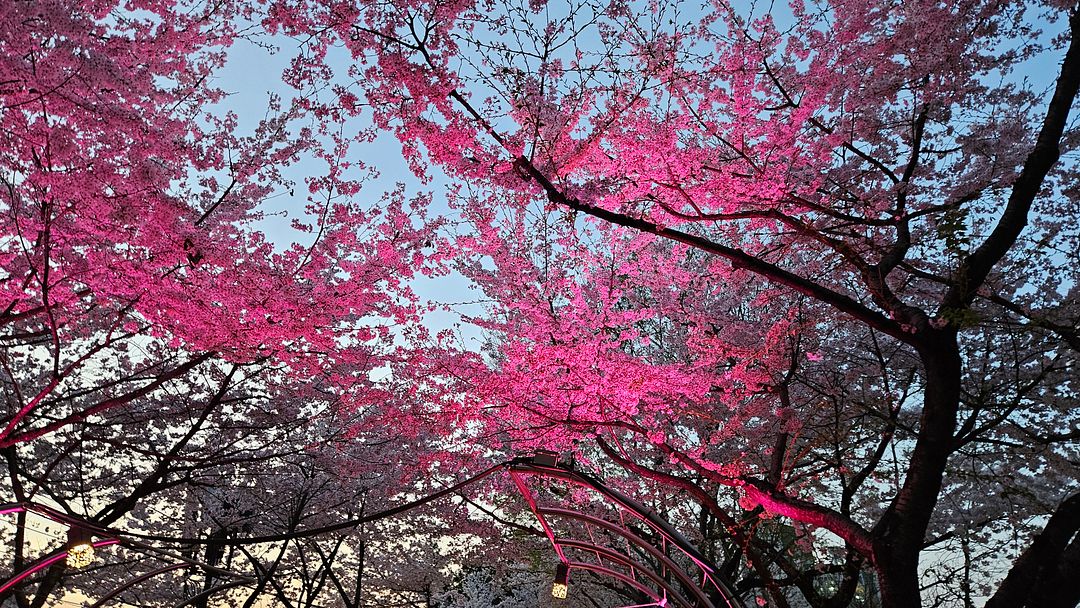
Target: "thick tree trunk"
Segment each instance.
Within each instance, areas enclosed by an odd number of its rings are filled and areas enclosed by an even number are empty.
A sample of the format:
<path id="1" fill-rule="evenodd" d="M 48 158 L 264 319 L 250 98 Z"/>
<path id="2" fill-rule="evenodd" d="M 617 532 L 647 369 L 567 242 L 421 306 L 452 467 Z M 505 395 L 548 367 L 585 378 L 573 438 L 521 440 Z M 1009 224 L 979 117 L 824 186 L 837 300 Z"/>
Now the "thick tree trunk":
<path id="1" fill-rule="evenodd" d="M 985 608 L 1018 608 L 1027 606 L 1045 608 L 1072 608 L 1080 598 L 1080 585 L 1075 585 L 1075 577 L 1080 571 L 1080 539 L 1077 535 L 1080 530 L 1080 493 L 1075 493 L 1064 501 L 1059 506 L 1042 531 L 1015 561 L 1009 573 L 996 592 L 985 604 Z"/>
<path id="2" fill-rule="evenodd" d="M 948 459 L 953 450 L 961 383 L 962 364 L 955 330 L 937 330 L 921 327 L 917 349 L 924 367 L 925 381 L 923 404 L 918 436 L 903 485 L 886 512 L 873 531 L 875 567 L 879 583 L 883 608 L 913 608 L 920 605 L 920 589 L 918 575 L 918 562 L 927 529 L 939 495 Z"/>
<path id="3" fill-rule="evenodd" d="M 893 560 L 892 556 L 886 553 L 877 559 L 875 568 L 879 586 L 878 590 L 883 608 L 916 608 L 921 605 L 917 566 L 917 557 L 913 560 Z"/>

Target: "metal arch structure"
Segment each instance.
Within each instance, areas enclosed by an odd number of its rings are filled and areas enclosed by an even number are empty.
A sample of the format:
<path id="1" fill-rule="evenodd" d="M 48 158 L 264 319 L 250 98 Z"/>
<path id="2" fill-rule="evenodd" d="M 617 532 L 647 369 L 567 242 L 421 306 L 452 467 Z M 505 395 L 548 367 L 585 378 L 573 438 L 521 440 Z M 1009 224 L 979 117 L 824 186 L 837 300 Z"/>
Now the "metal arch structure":
<path id="1" fill-rule="evenodd" d="M 506 464 L 507 470 L 548 539 L 560 561 L 571 570 L 589 571 L 616 579 L 649 598 L 654 606 L 671 606 L 681 608 L 745 608 L 743 602 L 719 576 L 718 569 L 691 542 L 651 509 L 605 484 L 594 476 L 559 463 L 556 455 L 542 453 L 530 458 L 519 458 Z M 618 516 L 610 519 L 570 509 L 542 505 L 539 495 L 525 482 L 530 476 L 556 480 L 594 492 Z M 623 548 L 617 549 L 597 541 L 598 535 L 620 543 Z"/>
<path id="2" fill-rule="evenodd" d="M 426 496 L 370 515 L 322 527 L 285 534 L 232 540 L 232 544 L 258 544 L 296 538 L 312 537 L 352 528 L 362 523 L 395 516 L 453 494 L 499 471 L 506 471 L 511 477 L 567 571 L 589 572 L 617 580 L 652 601 L 634 608 L 653 606 L 683 608 L 745 608 L 745 604 L 720 577 L 717 568 L 687 539 L 656 513 L 639 502 L 608 486 L 595 476 L 558 463 L 557 455 L 542 452 L 534 456 L 523 456 L 493 466 L 467 479 Z M 93 604 L 95 608 L 102 606 L 125 590 L 167 572 L 188 568 L 212 572 L 228 580 L 178 604 L 179 608 L 223 590 L 254 583 L 254 579 L 147 544 L 134 538 L 176 543 L 201 544 L 206 540 L 160 536 L 115 530 L 73 517 L 37 503 L 0 504 L 0 515 L 22 512 L 32 512 L 62 524 L 83 529 L 102 539 L 95 546 L 118 545 L 172 559 L 173 563 L 126 581 Z M 576 510 L 544 505 L 526 482 L 530 477 L 556 480 L 591 491 L 602 498 L 601 504 L 616 512 L 614 520 Z M 39 559 L 0 583 L 0 593 L 10 589 L 29 576 L 67 556 L 66 547 Z M 596 536 L 606 537 L 626 549 L 599 542 Z"/>
<path id="3" fill-rule="evenodd" d="M 92 604 L 90 608 L 99 608 L 128 589 L 162 574 L 177 570 L 198 568 L 228 578 L 227 582 L 182 601 L 176 608 L 188 605 L 194 601 L 210 596 L 220 591 L 239 586 L 254 584 L 254 579 L 214 566 L 119 535 L 113 530 L 102 528 L 95 524 L 31 501 L 0 505 L 0 516 L 16 513 L 33 513 L 71 528 L 77 528 L 103 538 L 90 544 L 96 548 L 117 545 L 162 558 L 166 558 L 177 562 L 156 569 L 127 581 L 111 590 Z M 28 577 L 67 558 L 70 549 L 65 546 L 32 562 L 0 583 L 0 595 L 11 590 Z"/>

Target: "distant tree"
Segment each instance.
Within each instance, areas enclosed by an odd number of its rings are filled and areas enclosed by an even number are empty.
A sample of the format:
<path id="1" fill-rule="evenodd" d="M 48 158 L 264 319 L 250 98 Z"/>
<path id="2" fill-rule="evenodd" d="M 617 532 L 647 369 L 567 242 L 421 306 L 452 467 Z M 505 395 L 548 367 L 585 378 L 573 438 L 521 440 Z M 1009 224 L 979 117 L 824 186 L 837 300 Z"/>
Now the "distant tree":
<path id="1" fill-rule="evenodd" d="M 440 436 L 422 436 L 410 442 L 381 439 L 373 443 L 357 433 L 368 413 L 344 412 L 334 391 L 316 384 L 274 383 L 275 372 L 264 365 L 222 365 L 179 380 L 153 395 L 4 451 L 5 474 L 0 489 L 7 500 L 48 504 L 71 516 L 120 531 L 121 538 L 138 540 L 209 565 L 251 577 L 254 582 L 192 603 L 196 606 L 216 606 L 227 597 L 238 606 L 357 607 L 374 604 L 391 593 L 415 599 L 417 593 L 429 594 L 443 582 L 447 563 L 469 564 L 484 559 L 488 547 L 470 539 L 495 537 L 487 523 L 473 524 L 461 506 L 449 501 L 386 521 L 335 528 L 343 523 L 396 505 L 439 486 L 412 458 L 437 451 Z M 154 553 L 127 548 L 108 551 L 87 570 L 71 570 L 61 562 L 0 594 L 0 603 L 12 597 L 20 607 L 44 607 L 74 591 L 94 599 L 178 560 Z M 170 606 L 229 581 L 230 576 L 196 567 L 160 574 L 123 592 L 117 599 L 149 606 Z M 35 515 L 8 515 L 12 533 L 5 535 L 1 555 L 12 573 L 66 541 L 66 528 Z M 494 547 L 503 555 L 513 554 L 513 546 Z M 326 527 L 334 528 L 312 536 L 308 532 Z"/>

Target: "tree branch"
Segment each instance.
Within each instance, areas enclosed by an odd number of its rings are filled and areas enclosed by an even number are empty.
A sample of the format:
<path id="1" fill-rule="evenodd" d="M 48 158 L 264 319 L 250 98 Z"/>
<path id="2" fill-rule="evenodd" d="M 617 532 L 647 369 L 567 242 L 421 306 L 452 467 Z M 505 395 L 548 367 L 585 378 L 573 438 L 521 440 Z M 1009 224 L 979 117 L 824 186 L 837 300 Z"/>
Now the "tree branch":
<path id="1" fill-rule="evenodd" d="M 961 309 L 968 306 L 996 263 L 1001 260 L 1014 244 L 1027 223 L 1030 210 L 1041 189 L 1046 176 L 1060 156 L 1059 144 L 1072 106 L 1080 86 L 1080 11 L 1074 9 L 1069 20 L 1071 39 L 1045 118 L 1034 147 L 1028 156 L 1013 188 L 1003 214 L 992 232 L 980 246 L 963 260 L 957 272 L 957 279 L 942 301 L 940 310 Z"/>

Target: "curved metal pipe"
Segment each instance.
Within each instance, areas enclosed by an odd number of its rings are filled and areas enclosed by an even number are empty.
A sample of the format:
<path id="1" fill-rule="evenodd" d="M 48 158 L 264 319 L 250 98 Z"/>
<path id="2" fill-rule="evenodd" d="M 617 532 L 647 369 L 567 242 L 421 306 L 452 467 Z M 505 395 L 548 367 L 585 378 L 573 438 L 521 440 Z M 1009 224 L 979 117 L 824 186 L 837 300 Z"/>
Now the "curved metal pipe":
<path id="1" fill-rule="evenodd" d="M 506 466 L 511 470 L 559 478 L 596 491 L 625 510 L 635 515 L 671 542 L 691 559 L 707 576 L 730 608 L 744 607 L 743 603 L 725 582 L 717 577 L 718 568 L 694 547 L 692 543 L 649 508 L 616 490 L 609 488 L 598 479 L 588 474 L 556 465 L 538 464 L 530 460 L 526 462 L 513 461 Z"/>
<path id="2" fill-rule="evenodd" d="M 661 598 L 656 595 L 655 591 L 643 585 L 638 581 L 630 577 L 616 571 L 597 565 L 592 564 L 585 562 L 568 562 L 568 565 L 571 569 L 593 571 L 592 572 L 616 579 L 644 594 L 658 604 L 661 602 Z"/>
<path id="3" fill-rule="evenodd" d="M 539 465 L 531 463 L 509 465 L 511 469 L 537 473 L 564 479 L 595 490 L 637 516 L 659 532 L 668 537 L 671 541 L 696 562 L 711 572 L 718 570 L 707 558 L 698 551 L 691 542 L 651 509 L 620 492 L 608 487 L 598 479 L 586 473 L 558 466 Z"/>
<path id="4" fill-rule="evenodd" d="M 632 542 L 638 547 L 659 561 L 677 578 L 684 588 L 690 590 L 694 595 L 700 606 L 707 608 L 715 608 L 707 596 L 690 578 L 681 567 L 652 545 L 631 532 L 600 518 L 564 509 L 550 508 L 543 508 L 539 510 L 546 515 L 579 520 L 608 530 Z"/>
<path id="5" fill-rule="evenodd" d="M 595 553 L 602 556 L 610 561 L 618 563 L 629 569 L 637 571 L 644 575 L 665 591 L 666 596 L 677 604 L 686 608 L 701 608 L 688 600 L 658 574 L 646 566 L 612 550 L 584 541 L 569 539 L 558 541 L 562 546 L 574 548 Z"/>
<path id="6" fill-rule="evenodd" d="M 65 548 L 54 552 L 38 559 L 10 578 L 0 586 L 0 593 L 3 593 L 17 584 L 27 577 L 67 557 L 69 551 Z M 96 548 L 118 544 L 122 541 L 115 539 L 108 539 L 95 542 L 91 545 Z"/>

